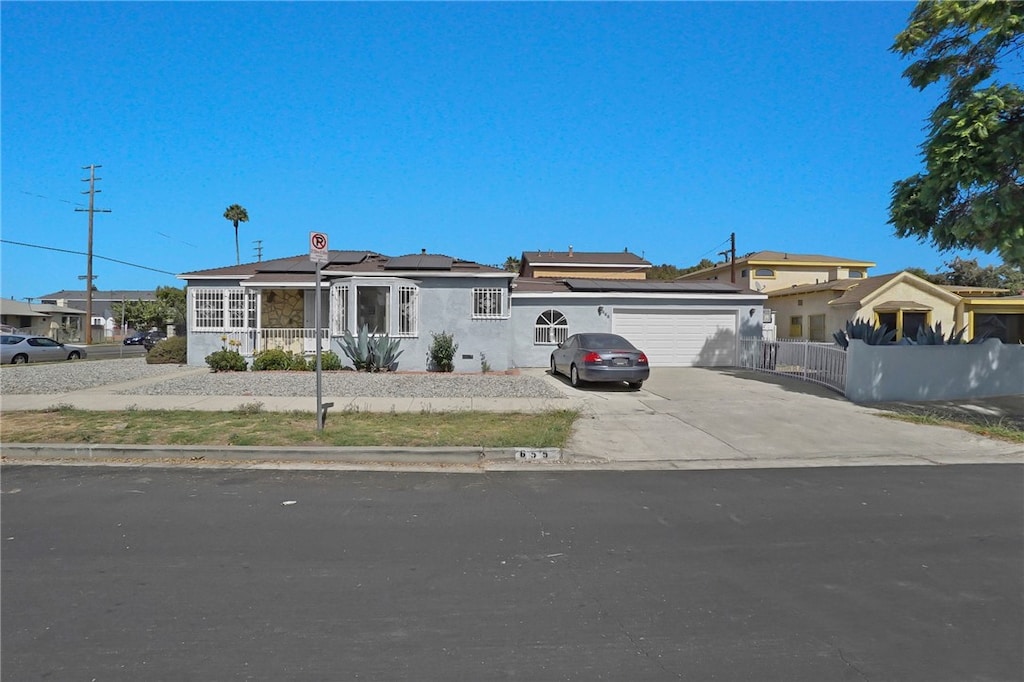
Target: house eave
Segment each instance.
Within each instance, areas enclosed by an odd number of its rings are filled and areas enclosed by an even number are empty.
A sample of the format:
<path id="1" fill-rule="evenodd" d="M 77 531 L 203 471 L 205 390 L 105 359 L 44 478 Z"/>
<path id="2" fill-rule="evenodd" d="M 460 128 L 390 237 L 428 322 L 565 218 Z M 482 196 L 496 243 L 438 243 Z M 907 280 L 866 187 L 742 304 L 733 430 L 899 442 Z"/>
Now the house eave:
<path id="1" fill-rule="evenodd" d="M 526 292 L 518 293 L 514 292 L 510 294 L 510 299 L 544 299 L 556 298 L 579 299 L 634 299 L 638 298 L 660 300 L 706 300 L 711 299 L 729 301 L 767 300 L 767 294 L 752 292 L 748 293 L 740 292 L 719 292 L 697 293 L 690 292 L 670 293 L 622 292 L 574 292 L 566 290 L 557 292 Z"/>
<path id="2" fill-rule="evenodd" d="M 355 270 L 323 270 L 322 275 L 329 278 L 346 277 L 385 278 L 415 278 L 419 279 L 436 278 L 469 278 L 492 279 L 505 279 L 510 280 L 514 278 L 514 274 L 510 272 L 454 272 L 415 270 L 399 270 L 377 271 Z"/>

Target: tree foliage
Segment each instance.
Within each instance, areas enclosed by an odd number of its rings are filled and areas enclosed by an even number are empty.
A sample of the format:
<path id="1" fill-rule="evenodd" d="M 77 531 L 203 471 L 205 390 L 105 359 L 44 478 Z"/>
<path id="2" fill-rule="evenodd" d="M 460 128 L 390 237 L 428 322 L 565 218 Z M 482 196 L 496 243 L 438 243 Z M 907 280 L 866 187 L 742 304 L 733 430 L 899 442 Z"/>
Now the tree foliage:
<path id="1" fill-rule="evenodd" d="M 1024 92 L 1019 84 L 999 81 L 1000 68 L 1011 74 L 1020 74 L 1024 49 L 1024 3 L 1003 0 L 921 2 L 913 9 L 906 29 L 896 36 L 892 51 L 914 60 L 903 73 L 912 86 L 920 90 L 939 83 L 945 86 L 945 95 L 932 113 L 922 149 L 924 171 L 893 184 L 889 221 L 898 236 L 932 241 L 939 249 L 978 248 L 986 252 L 997 251 L 1008 265 L 1024 265 Z"/>
<path id="2" fill-rule="evenodd" d="M 939 273 L 920 275 L 935 284 L 971 287 L 1007 289 L 1008 295 L 1018 295 L 1024 288 L 1024 269 L 1006 264 L 998 266 L 991 266 L 981 267 L 975 259 L 963 259 L 959 257 L 945 263 L 946 270 Z M 915 271 L 914 274 L 921 274 Z"/>
<path id="3" fill-rule="evenodd" d="M 520 257 L 508 256 L 505 261 L 503 265 L 503 270 L 510 272 L 519 272 L 521 263 Z"/>
<path id="4" fill-rule="evenodd" d="M 647 270 L 646 278 L 656 280 L 672 280 L 689 273 L 708 268 L 713 267 L 714 263 L 708 259 L 704 258 L 697 264 L 693 266 L 681 268 L 669 264 L 665 264 L 654 266 Z"/>
<path id="5" fill-rule="evenodd" d="M 124 303 L 114 303 L 111 307 L 115 320 L 120 323 L 123 315 L 124 325 L 133 329 L 147 329 L 153 327 L 162 327 L 168 324 L 172 324 L 179 327 L 185 324 L 186 316 L 186 297 L 185 290 L 172 287 L 158 287 L 155 292 L 156 300 L 144 300 L 124 301 Z"/>
<path id="6" fill-rule="evenodd" d="M 232 204 L 226 208 L 223 217 L 232 223 L 234 227 L 236 250 L 236 264 L 240 264 L 240 255 L 238 237 L 238 227 L 240 222 L 248 222 L 249 217 L 246 209 L 238 204 Z"/>

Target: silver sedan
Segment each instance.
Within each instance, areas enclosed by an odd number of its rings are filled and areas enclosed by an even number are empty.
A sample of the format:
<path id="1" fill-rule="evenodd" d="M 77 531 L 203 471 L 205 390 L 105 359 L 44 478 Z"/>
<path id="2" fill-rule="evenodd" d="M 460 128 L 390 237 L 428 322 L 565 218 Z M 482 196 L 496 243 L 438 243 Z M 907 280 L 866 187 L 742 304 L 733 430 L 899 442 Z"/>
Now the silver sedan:
<path id="1" fill-rule="evenodd" d="M 86 358 L 86 351 L 83 347 L 66 345 L 44 336 L 13 334 L 3 334 L 0 338 L 0 363 L 5 364 L 9 363 L 14 364 L 34 362 L 72 360 Z"/>
<path id="2" fill-rule="evenodd" d="M 552 375 L 560 373 L 567 375 L 572 385 L 577 387 L 582 382 L 627 382 L 632 389 L 639 389 L 644 381 L 649 378 L 650 370 L 647 356 L 622 336 L 608 333 L 583 333 L 570 336 L 551 353 L 550 366 Z"/>

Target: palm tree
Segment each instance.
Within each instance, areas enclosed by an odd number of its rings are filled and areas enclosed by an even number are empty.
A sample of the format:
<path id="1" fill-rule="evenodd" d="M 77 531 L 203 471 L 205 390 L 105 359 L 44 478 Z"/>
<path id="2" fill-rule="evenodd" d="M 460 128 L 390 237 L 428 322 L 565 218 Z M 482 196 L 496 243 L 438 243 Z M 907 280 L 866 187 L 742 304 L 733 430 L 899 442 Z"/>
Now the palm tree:
<path id="1" fill-rule="evenodd" d="M 236 264 L 240 264 L 240 257 L 238 237 L 238 226 L 240 222 L 248 222 L 249 218 L 246 209 L 240 205 L 236 204 L 231 204 L 225 211 L 223 217 L 233 223 L 235 233 L 236 251 Z"/>
<path id="2" fill-rule="evenodd" d="M 505 261 L 503 268 L 507 271 L 512 272 L 518 272 L 520 268 L 520 259 L 514 256 L 509 256 Z"/>

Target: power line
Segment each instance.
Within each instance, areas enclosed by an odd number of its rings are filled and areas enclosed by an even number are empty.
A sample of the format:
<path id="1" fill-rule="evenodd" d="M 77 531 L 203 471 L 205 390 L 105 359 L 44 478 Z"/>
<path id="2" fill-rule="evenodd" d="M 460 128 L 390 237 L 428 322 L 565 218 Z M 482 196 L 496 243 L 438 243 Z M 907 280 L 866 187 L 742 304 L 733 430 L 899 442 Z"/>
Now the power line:
<path id="1" fill-rule="evenodd" d="M 86 206 L 78 202 L 74 202 L 66 199 L 62 199 L 50 197 L 36 193 L 24 190 L 20 190 L 21 193 L 26 195 L 58 202 L 70 204 L 77 206 Z"/>
<path id="2" fill-rule="evenodd" d="M 0 239 L 0 243 L 9 244 L 76 255 L 88 255 L 88 252 L 77 251 L 14 241 L 4 239 Z M 94 254 L 93 257 L 99 259 L 163 274 L 176 275 L 177 273 L 171 272 L 116 259 Z"/>

